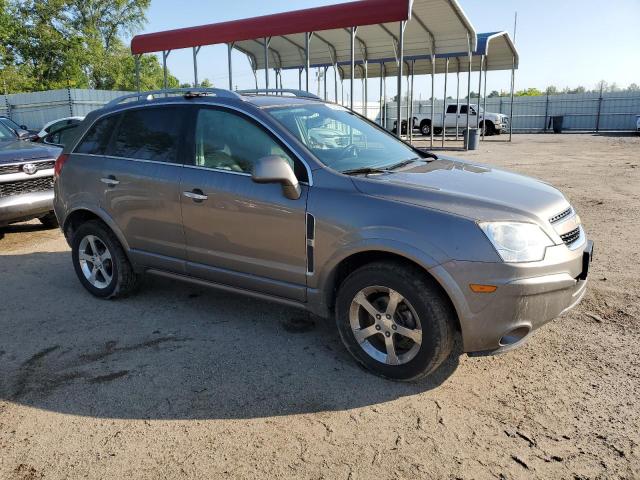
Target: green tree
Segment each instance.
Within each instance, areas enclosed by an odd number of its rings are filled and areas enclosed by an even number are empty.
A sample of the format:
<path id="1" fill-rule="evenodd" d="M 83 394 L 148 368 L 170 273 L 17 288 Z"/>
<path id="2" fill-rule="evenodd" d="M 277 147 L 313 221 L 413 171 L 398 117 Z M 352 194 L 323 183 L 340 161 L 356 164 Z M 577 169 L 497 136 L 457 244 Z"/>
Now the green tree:
<path id="1" fill-rule="evenodd" d="M 150 0 L 0 0 L 0 80 L 8 92 L 42 90 L 67 87 L 130 90 L 135 89 L 135 61 L 123 39 L 142 27 Z M 162 87 L 164 75 L 158 58 L 154 54 L 141 57 L 141 88 L 157 89 Z M 168 74 L 168 86 L 178 86 L 178 80 Z"/>
<path id="2" fill-rule="evenodd" d="M 489 93 L 488 98 L 500 97 L 500 92 L 494 90 Z"/>
<path id="3" fill-rule="evenodd" d="M 522 90 L 515 92 L 515 96 L 540 96 L 544 94 L 541 91 L 536 88 L 532 87 L 524 90 Z"/>
<path id="4" fill-rule="evenodd" d="M 637 85 L 639 84 L 633 83 L 632 83 L 628 86 L 627 91 L 636 92 L 640 91 L 640 86 Z"/>

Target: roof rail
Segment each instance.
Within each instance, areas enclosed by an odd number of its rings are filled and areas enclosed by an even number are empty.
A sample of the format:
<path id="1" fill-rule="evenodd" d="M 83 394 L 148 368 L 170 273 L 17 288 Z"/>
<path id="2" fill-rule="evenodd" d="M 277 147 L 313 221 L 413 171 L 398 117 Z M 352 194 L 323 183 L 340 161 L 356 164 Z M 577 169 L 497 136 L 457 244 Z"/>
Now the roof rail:
<path id="1" fill-rule="evenodd" d="M 301 90 L 295 89 L 252 89 L 248 90 L 241 90 L 236 92 L 239 94 L 253 94 L 257 95 L 262 94 L 276 94 L 274 95 L 283 94 L 288 94 L 292 95 L 296 97 L 308 98 L 312 99 L 321 100 L 321 98 L 309 92 Z"/>
<path id="2" fill-rule="evenodd" d="M 223 89 L 213 88 L 178 88 L 174 89 L 168 89 L 140 92 L 125 95 L 117 98 L 107 103 L 104 108 L 111 107 L 129 101 L 134 102 L 144 100 L 152 100 L 158 98 L 172 96 L 197 97 L 210 95 L 224 98 L 241 99 L 240 95 L 232 91 Z"/>

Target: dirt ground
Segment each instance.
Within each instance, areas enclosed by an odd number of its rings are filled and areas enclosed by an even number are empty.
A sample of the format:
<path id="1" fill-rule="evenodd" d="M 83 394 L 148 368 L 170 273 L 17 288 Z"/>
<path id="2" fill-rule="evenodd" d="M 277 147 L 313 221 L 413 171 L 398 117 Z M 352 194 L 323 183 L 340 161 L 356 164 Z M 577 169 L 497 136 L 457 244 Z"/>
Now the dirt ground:
<path id="1" fill-rule="evenodd" d="M 640 146 L 640 137 L 579 135 L 517 135 L 512 145 L 493 138 L 476 151 L 457 155 L 541 178 L 560 188 L 577 208 L 596 247 L 588 295 L 579 307 L 538 331 L 524 348 L 501 356 L 452 360 L 437 380 L 412 384 L 392 383 L 363 372 L 348 356 L 331 323 L 300 323 L 301 313 L 281 306 L 150 277 L 137 297 L 115 302 L 97 301 L 82 289 L 74 274 L 67 245 L 57 230 L 43 230 L 35 222 L 10 227 L 0 241 L 0 479 L 127 478 L 153 479 L 196 478 L 396 479 L 435 478 L 640 478 Z"/>

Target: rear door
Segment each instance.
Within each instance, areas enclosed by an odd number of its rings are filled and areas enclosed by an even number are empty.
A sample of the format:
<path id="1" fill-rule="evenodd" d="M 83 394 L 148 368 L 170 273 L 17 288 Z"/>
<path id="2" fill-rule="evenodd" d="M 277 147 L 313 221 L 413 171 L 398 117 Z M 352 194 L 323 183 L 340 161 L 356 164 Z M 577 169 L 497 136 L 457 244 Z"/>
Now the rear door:
<path id="1" fill-rule="evenodd" d="M 182 273 L 184 269 L 185 250 L 181 216 L 179 187 L 182 171 L 185 123 L 188 106 L 184 105 L 157 106 L 126 110 L 110 120 L 108 127 L 115 129 L 108 144 L 100 155 L 100 168 L 96 178 L 86 180 L 94 184 L 99 192 L 100 206 L 115 222 L 124 235 L 130 247 L 132 259 L 137 263 L 150 267 Z M 91 130 L 76 151 L 80 153 L 91 150 Z"/>
<path id="2" fill-rule="evenodd" d="M 453 104 L 452 105 L 448 105 L 446 112 L 445 125 L 448 127 L 454 127 L 456 126 L 456 122 L 458 118 L 457 107 L 457 105 Z"/>
<path id="3" fill-rule="evenodd" d="M 307 173 L 302 165 L 286 147 L 267 130 L 253 119 L 233 110 L 220 107 L 202 107 L 196 111 L 192 166 L 185 166 L 182 179 L 181 196 L 187 255 L 187 273 L 218 283 L 300 301 L 306 299 L 306 202 L 309 186 L 302 184 L 302 196 L 296 200 L 286 199 L 279 184 L 258 184 L 252 181 L 251 174 L 253 163 L 265 155 L 280 155 L 289 161 L 300 181 L 307 182 Z"/>

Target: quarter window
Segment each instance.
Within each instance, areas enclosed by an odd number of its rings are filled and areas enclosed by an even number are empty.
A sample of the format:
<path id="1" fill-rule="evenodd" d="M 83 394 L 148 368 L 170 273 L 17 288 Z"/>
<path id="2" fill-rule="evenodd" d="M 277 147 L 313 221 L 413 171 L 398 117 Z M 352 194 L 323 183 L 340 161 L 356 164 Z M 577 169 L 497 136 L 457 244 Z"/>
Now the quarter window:
<path id="1" fill-rule="evenodd" d="M 101 155 L 106 154 L 107 148 L 119 116 L 113 115 L 97 121 L 90 129 L 76 149 L 76 153 L 84 154 Z"/>
<path id="2" fill-rule="evenodd" d="M 251 173 L 254 162 L 263 157 L 271 155 L 277 155 L 282 157 L 290 163 L 300 181 L 307 181 L 306 172 L 300 163 L 295 161 L 271 135 L 250 120 L 237 114 L 218 109 L 200 109 L 198 112 L 195 133 L 195 166 L 241 173 Z"/>
<path id="3" fill-rule="evenodd" d="M 164 107 L 162 108 L 147 108 L 129 111 L 125 112 L 114 141 L 113 151 L 109 154 L 118 157 L 173 163 L 178 163 L 178 153 L 183 123 L 181 116 L 184 110 L 177 107 Z"/>

